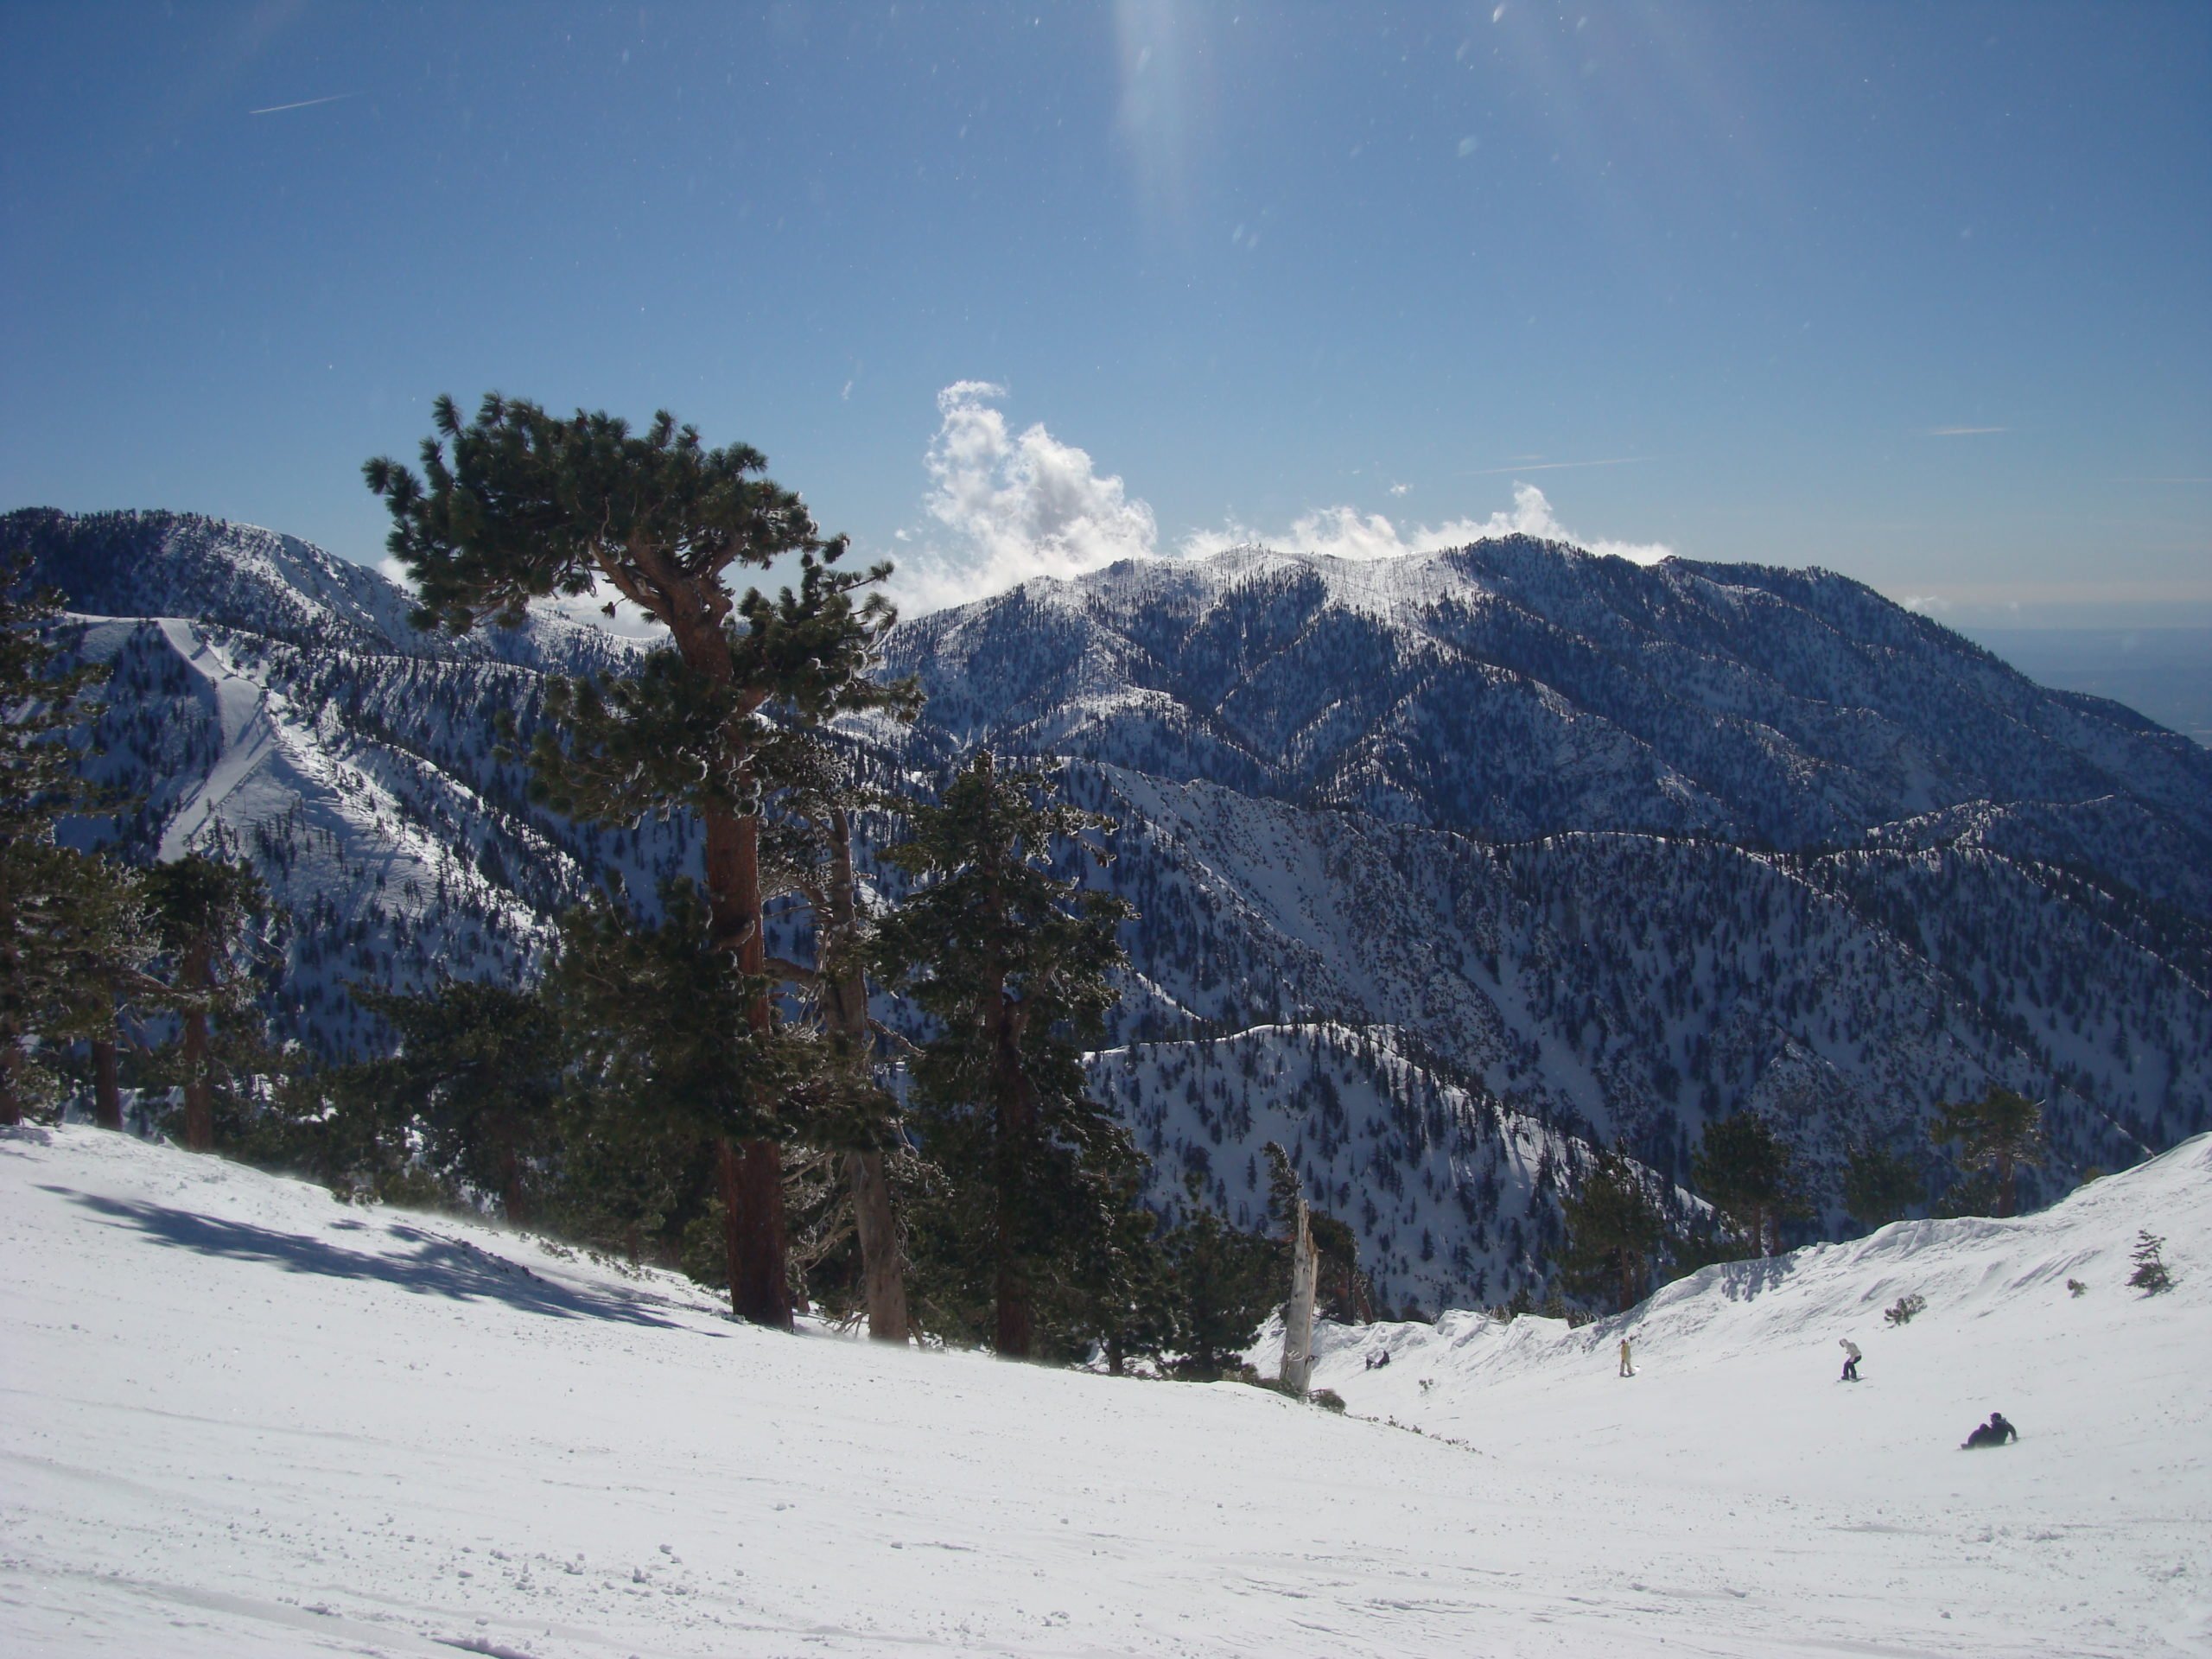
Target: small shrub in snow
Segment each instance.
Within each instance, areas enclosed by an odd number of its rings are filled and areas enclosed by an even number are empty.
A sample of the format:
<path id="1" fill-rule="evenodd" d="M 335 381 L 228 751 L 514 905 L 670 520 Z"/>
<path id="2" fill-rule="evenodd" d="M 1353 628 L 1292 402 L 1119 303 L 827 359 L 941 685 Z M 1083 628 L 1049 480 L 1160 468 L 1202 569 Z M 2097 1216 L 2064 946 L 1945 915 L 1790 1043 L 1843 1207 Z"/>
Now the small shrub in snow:
<path id="1" fill-rule="evenodd" d="M 2088 1287 L 2084 1282 L 2075 1279 L 2069 1278 L 2066 1281 L 2066 1287 L 2072 1297 L 2078 1298 L 2086 1293 Z"/>
<path id="2" fill-rule="evenodd" d="M 2145 1230 L 2139 1232 L 2138 1243 L 2133 1254 L 2134 1270 L 2128 1281 L 2129 1287 L 2141 1289 L 2146 1295 L 2158 1294 L 2171 1288 L 2171 1274 L 2162 1261 L 2163 1237 L 2152 1235 Z"/>
<path id="3" fill-rule="evenodd" d="M 1313 1403 L 1332 1412 L 1341 1414 L 1345 1411 L 1345 1403 L 1342 1397 L 1333 1389 L 1324 1388 L 1313 1391 L 1310 1397 Z"/>
<path id="4" fill-rule="evenodd" d="M 1904 1325 L 1926 1307 L 1925 1298 L 1917 1293 L 1910 1293 L 1901 1296 L 1897 1302 L 1885 1311 L 1885 1319 L 1892 1325 Z"/>

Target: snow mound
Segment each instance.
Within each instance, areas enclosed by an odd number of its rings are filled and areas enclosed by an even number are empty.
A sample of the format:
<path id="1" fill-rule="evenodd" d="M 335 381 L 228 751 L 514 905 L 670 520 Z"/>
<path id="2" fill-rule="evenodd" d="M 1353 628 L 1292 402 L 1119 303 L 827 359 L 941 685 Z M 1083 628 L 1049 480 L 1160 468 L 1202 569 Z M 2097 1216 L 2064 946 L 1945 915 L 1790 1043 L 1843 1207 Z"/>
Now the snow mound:
<path id="1" fill-rule="evenodd" d="M 1683 1282 L 1632 1316 L 1574 1332 L 1541 1319 L 1332 1332 L 1319 1376 L 1363 1413 L 1419 1422 L 1427 1435 L 1304 1408 L 1261 1390 L 1121 1380 L 734 1325 L 702 1290 L 462 1219 L 340 1205 L 318 1188 L 86 1128 L 0 1131 L 0 1649 L 12 1655 L 525 1655 L 531 1659 L 727 1654 L 2082 1654 L 2212 1653 L 2212 1494 L 2202 1374 L 2212 1353 L 2212 1143 L 2202 1139 L 2026 1221 L 1923 1224 Z M 2121 1286 L 2139 1225 L 2164 1233 L 2177 1288 L 2147 1300 Z M 2022 1425 L 2020 1444 L 1987 1457 L 1950 1448 L 1993 1405 Z M 1839 1334 L 1866 1348 L 1866 1383 L 1833 1382 Z M 1928 1309 L 1904 1330 L 1883 1327 L 1878 1306 L 1910 1287 Z M 1613 1376 L 1620 1331 L 1635 1338 L 1642 1376 Z M 1393 1364 L 1363 1371 L 1364 1346 L 1388 1344 Z"/>

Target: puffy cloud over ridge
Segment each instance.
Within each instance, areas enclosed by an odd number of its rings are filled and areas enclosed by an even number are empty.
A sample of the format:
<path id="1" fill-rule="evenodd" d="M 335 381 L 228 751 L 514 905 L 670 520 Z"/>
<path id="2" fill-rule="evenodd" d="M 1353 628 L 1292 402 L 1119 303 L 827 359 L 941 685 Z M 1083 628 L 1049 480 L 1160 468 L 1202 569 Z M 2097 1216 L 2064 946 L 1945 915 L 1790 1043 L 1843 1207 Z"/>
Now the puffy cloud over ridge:
<path id="1" fill-rule="evenodd" d="M 1040 422 L 1014 432 L 997 404 L 1008 395 L 1004 386 L 971 378 L 950 385 L 937 395 L 940 422 L 924 460 L 931 486 L 923 504 L 931 524 L 900 533 L 894 588 L 909 615 L 980 599 L 1039 576 L 1072 578 L 1126 558 L 1160 556 L 1158 525 L 1148 503 L 1131 493 L 1120 475 L 1100 473 L 1088 451 L 1055 438 Z M 1516 481 L 1511 510 L 1418 526 L 1343 505 L 1310 510 L 1278 531 L 1239 523 L 1192 532 L 1171 550 L 1182 556 L 1203 556 L 1230 547 L 1257 544 L 1285 551 L 1367 560 L 1435 551 L 1491 537 L 1518 534 L 1570 543 L 1590 551 L 1649 565 L 1672 555 L 1669 546 L 1580 537 L 1560 524 L 1541 489 Z"/>
<path id="2" fill-rule="evenodd" d="M 1284 532 L 1269 532 L 1243 524 L 1194 532 L 1181 545 L 1186 555 L 1202 556 L 1233 546 L 1258 544 L 1281 550 L 1352 559 L 1372 559 L 1440 550 L 1488 538 L 1518 534 L 1571 543 L 1595 554 L 1618 556 L 1648 565 L 1673 556 L 1673 549 L 1664 543 L 1638 543 L 1578 536 L 1560 524 L 1542 491 L 1532 484 L 1516 482 L 1512 510 L 1497 512 L 1483 521 L 1464 517 L 1434 525 L 1402 526 L 1382 513 L 1363 513 L 1348 505 L 1338 505 L 1302 513 Z"/>
<path id="3" fill-rule="evenodd" d="M 1054 439 L 1040 422 L 1013 434 L 995 403 L 1006 396 L 1005 387 L 967 379 L 944 388 L 938 398 L 941 423 L 925 459 L 931 486 L 924 504 L 930 517 L 957 539 L 950 550 L 930 543 L 901 557 L 899 586 L 911 609 L 921 611 L 980 597 L 1037 576 L 1074 576 L 1127 557 L 1154 555 L 1158 532 L 1149 505 L 1128 495 L 1120 476 L 1099 474 L 1088 452 Z"/>

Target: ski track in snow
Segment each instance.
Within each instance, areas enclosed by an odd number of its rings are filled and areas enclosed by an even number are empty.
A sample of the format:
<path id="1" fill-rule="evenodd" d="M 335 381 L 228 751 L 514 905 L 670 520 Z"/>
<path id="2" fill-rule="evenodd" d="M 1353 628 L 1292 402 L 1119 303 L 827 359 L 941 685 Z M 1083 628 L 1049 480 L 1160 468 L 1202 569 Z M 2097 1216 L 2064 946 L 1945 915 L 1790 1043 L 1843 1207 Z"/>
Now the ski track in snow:
<path id="1" fill-rule="evenodd" d="M 1237 1385 L 1168 1385 L 871 1346 L 810 1326 L 792 1338 L 734 1325 L 704 1291 L 661 1273 L 632 1274 L 470 1220 L 340 1205 L 319 1188 L 84 1128 L 1 1132 L 0 1644 L 8 1654 L 512 1656 L 1568 1654 L 2145 1655 L 2212 1653 L 2212 1452 L 2202 1376 L 2212 1351 L 2212 1137 L 2018 1222 L 1924 1223 L 1683 1281 L 1631 1314 L 1575 1331 L 1540 1319 L 1325 1329 L 1317 1381 L 1349 1399 L 1349 1420 Z M 2123 1287 L 2137 1227 L 2164 1232 L 2177 1289 L 2149 1300 Z M 1992 1407 L 2021 1425 L 2020 1443 L 1987 1457 L 1954 1447 Z M 1878 1310 L 1910 1288 L 1929 1302 L 1909 1327 L 1885 1327 Z M 1835 1382 L 1844 1334 L 1866 1349 L 1864 1384 Z M 1618 1378 L 1614 1345 L 1627 1332 L 1641 1374 Z"/>

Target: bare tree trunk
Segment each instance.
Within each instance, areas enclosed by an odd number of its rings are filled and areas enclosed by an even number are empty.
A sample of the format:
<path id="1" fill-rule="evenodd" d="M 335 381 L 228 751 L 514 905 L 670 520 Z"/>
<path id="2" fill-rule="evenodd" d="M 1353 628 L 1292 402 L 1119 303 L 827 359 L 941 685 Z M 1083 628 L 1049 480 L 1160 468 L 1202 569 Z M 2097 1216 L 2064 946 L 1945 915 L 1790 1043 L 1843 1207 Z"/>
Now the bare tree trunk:
<path id="1" fill-rule="evenodd" d="M 181 978 L 196 1002 L 183 1016 L 181 1048 L 184 1070 L 185 1143 L 188 1151 L 207 1152 L 213 1148 L 213 1083 L 209 1076 L 210 1021 L 205 1001 L 212 985 L 211 946 L 207 940 L 195 938 L 188 945 L 183 957 Z"/>
<path id="2" fill-rule="evenodd" d="M 855 1205 L 855 1228 L 862 1256 L 864 1295 L 871 1339 L 902 1344 L 907 1341 L 908 1313 L 903 1269 L 883 1153 L 874 1151 L 850 1151 L 845 1155 L 846 1168 Z"/>
<path id="3" fill-rule="evenodd" d="M 1313 1341 L 1319 1254 L 1312 1233 L 1309 1206 L 1301 1194 L 1297 1198 L 1291 1248 L 1292 1276 L 1290 1295 L 1285 1307 L 1285 1339 L 1279 1379 L 1301 1398 L 1308 1392 L 1313 1361 Z"/>
<path id="4" fill-rule="evenodd" d="M 2016 1187 L 2017 1161 L 2011 1156 L 2000 1152 L 1996 1158 L 1999 1177 L 1997 1214 L 1999 1217 L 2011 1217 L 2016 1214 Z"/>
<path id="5" fill-rule="evenodd" d="M 123 1128 L 117 1042 L 111 1038 L 93 1040 L 90 1046 L 94 1070 L 94 1116 L 98 1127 L 119 1132 Z"/>

